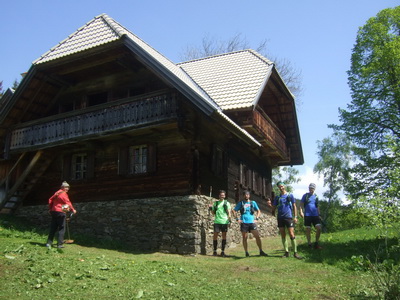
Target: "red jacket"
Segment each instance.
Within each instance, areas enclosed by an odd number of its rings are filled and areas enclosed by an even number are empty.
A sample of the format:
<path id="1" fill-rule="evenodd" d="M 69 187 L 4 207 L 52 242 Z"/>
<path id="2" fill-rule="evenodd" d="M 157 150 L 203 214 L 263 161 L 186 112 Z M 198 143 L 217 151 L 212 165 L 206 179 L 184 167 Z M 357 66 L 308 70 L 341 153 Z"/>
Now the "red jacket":
<path id="1" fill-rule="evenodd" d="M 66 204 L 69 205 L 71 210 L 74 211 L 76 211 L 75 210 L 72 204 L 69 199 L 68 195 L 66 191 L 62 189 L 60 189 L 51 197 L 50 197 L 48 201 L 49 209 L 51 211 L 63 212 L 62 207 L 62 205 Z"/>

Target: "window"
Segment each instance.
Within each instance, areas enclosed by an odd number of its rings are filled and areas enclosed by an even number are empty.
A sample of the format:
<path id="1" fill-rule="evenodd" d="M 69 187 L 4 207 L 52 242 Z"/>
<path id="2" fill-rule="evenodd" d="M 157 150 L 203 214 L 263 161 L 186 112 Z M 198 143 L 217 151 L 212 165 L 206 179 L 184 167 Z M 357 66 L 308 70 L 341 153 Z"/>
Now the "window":
<path id="1" fill-rule="evenodd" d="M 215 145 L 213 145 L 212 154 L 212 170 L 215 175 L 220 176 L 224 176 L 226 173 L 226 166 L 225 157 L 226 157 L 222 149 L 219 147 Z"/>
<path id="2" fill-rule="evenodd" d="M 129 147 L 129 174 L 140 174 L 145 173 L 147 172 L 147 168 L 148 152 L 147 145 L 142 145 L 138 146 L 133 146 Z"/>
<path id="3" fill-rule="evenodd" d="M 64 179 L 69 180 L 84 180 L 94 178 L 95 174 L 95 153 L 91 151 L 83 153 L 76 153 L 68 154 L 64 155 L 63 160 L 63 169 L 62 174 Z"/>
<path id="4" fill-rule="evenodd" d="M 240 181 L 243 187 L 247 189 L 251 189 L 252 188 L 251 184 L 252 182 L 251 177 L 252 173 L 250 169 L 244 164 L 241 164 L 240 167 Z"/>
<path id="5" fill-rule="evenodd" d="M 76 154 L 72 155 L 72 179 L 78 180 L 81 179 L 86 179 L 87 177 L 88 158 L 86 154 L 80 153 L 82 154 Z"/>
<path id="6" fill-rule="evenodd" d="M 127 175 L 146 174 L 151 173 L 156 171 L 156 149 L 155 145 L 151 144 L 144 144 L 140 145 L 122 147 L 119 149 L 118 166 L 119 167 L 118 172 L 121 175 Z"/>

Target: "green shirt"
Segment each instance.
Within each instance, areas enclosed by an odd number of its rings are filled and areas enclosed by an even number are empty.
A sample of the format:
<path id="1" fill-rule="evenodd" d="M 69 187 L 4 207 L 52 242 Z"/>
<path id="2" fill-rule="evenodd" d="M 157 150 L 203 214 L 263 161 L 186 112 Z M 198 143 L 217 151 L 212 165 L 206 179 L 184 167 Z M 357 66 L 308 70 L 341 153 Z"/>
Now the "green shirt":
<path id="1" fill-rule="evenodd" d="M 213 210 L 215 214 L 214 224 L 229 224 L 229 216 L 227 212 L 229 212 L 231 208 L 230 203 L 226 200 L 219 201 L 215 201 L 213 205 Z M 226 209 L 225 211 L 224 205 L 224 201 L 226 204 Z"/>

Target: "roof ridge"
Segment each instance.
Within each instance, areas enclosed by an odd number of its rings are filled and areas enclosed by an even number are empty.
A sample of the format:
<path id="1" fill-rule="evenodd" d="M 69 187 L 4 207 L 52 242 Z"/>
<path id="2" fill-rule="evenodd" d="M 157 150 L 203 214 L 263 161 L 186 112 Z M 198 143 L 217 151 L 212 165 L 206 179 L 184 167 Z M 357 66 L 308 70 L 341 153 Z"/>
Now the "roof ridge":
<path id="1" fill-rule="evenodd" d="M 245 49 L 234 51 L 223 53 L 213 55 L 195 59 L 190 60 L 178 63 L 176 64 L 178 65 L 182 65 L 199 61 L 211 59 L 220 57 L 224 56 L 237 54 L 243 52 L 247 52 L 251 53 L 262 60 L 264 62 L 270 65 L 274 64 L 274 62 L 273 62 L 256 51 L 250 48 L 246 49 Z"/>
<path id="2" fill-rule="evenodd" d="M 105 22 L 109 25 L 111 29 L 115 31 L 118 35 L 120 37 L 127 34 L 132 34 L 129 30 L 116 21 L 112 18 L 107 15 L 107 14 L 104 13 L 100 15 L 97 17 L 102 17 Z"/>
<path id="3" fill-rule="evenodd" d="M 107 14 L 103 13 L 95 17 L 76 30 L 71 34 L 56 45 L 51 48 L 32 63 L 37 64 L 43 62 L 51 60 L 51 54 L 62 48 L 66 44 L 71 41 L 86 30 L 97 21 L 101 19 L 114 34 L 119 38 L 128 33 L 129 31 L 111 18 Z"/>
<path id="4" fill-rule="evenodd" d="M 178 63 L 176 64 L 178 65 L 182 65 L 187 63 L 191 63 L 193 62 L 205 60 L 214 58 L 219 57 L 236 54 L 242 52 L 247 52 L 251 50 L 252 49 L 244 49 L 240 50 L 234 51 L 224 53 L 216 54 L 204 57 L 193 59 L 186 61 Z"/>
<path id="5" fill-rule="evenodd" d="M 275 63 L 264 56 L 255 50 L 252 49 L 248 49 L 250 50 L 248 51 L 257 57 L 261 59 L 261 60 L 269 65 L 275 65 Z"/>

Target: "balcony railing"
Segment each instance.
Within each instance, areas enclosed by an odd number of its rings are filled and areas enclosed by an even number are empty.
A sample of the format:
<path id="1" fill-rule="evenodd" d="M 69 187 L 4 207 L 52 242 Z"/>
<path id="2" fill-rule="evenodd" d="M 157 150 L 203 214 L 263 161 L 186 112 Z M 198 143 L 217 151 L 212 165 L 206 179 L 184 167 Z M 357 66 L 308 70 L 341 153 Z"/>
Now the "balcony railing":
<path id="1" fill-rule="evenodd" d="M 253 126 L 261 133 L 263 137 L 265 142 L 270 145 L 273 149 L 278 151 L 279 155 L 283 158 L 288 158 L 289 156 L 288 149 L 286 145 L 286 140 L 284 135 L 272 121 L 266 116 L 257 111 L 253 111 Z"/>
<path id="2" fill-rule="evenodd" d="M 73 116 L 64 116 L 54 120 L 54 115 L 51 121 L 41 120 L 34 124 L 24 125 L 12 131 L 10 143 L 10 149 L 13 150 L 50 144 L 87 137 L 94 135 L 105 134 L 120 130 L 146 125 L 176 117 L 176 101 L 173 93 L 153 96 L 148 98 L 125 100 L 114 105 L 84 113 L 78 114 L 75 111 Z"/>

